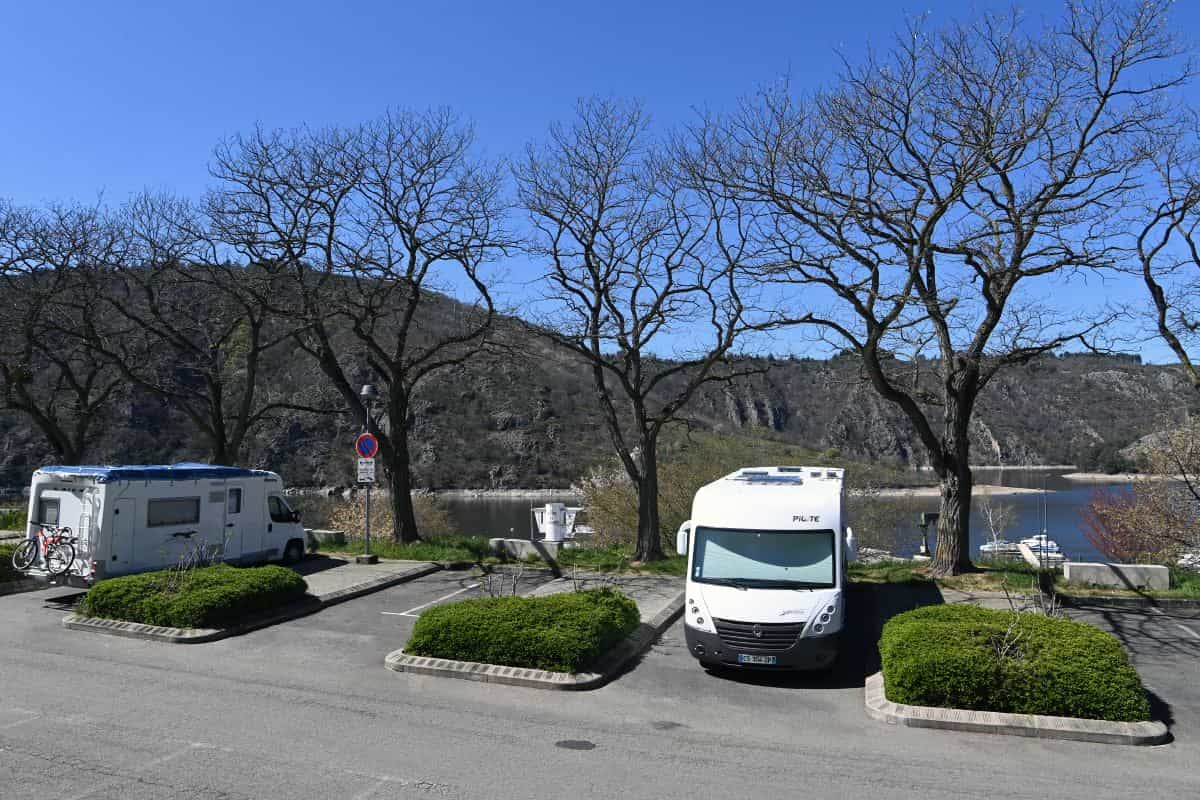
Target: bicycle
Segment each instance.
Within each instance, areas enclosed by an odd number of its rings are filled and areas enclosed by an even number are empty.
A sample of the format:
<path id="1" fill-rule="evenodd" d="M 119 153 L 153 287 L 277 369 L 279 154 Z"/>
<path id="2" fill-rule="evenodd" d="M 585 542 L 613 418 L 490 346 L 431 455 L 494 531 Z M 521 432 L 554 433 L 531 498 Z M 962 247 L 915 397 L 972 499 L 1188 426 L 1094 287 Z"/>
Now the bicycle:
<path id="1" fill-rule="evenodd" d="M 57 577 L 67 573 L 75 560 L 75 550 L 73 545 L 76 540 L 70 528 L 51 525 L 44 525 L 39 528 L 36 538 L 27 539 L 18 546 L 13 553 L 12 560 L 13 567 L 20 572 L 30 568 L 40 556 L 49 575 Z"/>

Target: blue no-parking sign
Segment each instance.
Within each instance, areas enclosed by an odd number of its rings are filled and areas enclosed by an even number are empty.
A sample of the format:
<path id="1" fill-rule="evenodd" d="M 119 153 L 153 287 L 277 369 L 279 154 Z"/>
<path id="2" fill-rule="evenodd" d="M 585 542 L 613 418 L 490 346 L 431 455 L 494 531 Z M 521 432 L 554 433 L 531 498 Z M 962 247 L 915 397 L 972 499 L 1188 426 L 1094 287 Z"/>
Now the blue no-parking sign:
<path id="1" fill-rule="evenodd" d="M 367 433 L 363 433 L 357 439 L 355 443 L 355 449 L 360 458 L 372 459 L 378 454 L 379 448 L 378 440 L 373 434 Z"/>

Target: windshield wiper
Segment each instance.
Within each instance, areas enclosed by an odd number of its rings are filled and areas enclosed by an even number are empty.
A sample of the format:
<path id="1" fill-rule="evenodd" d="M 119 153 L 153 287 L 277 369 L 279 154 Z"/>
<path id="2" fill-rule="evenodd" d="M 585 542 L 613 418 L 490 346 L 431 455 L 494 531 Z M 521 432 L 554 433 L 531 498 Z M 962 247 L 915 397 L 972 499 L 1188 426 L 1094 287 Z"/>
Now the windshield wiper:
<path id="1" fill-rule="evenodd" d="M 823 588 L 833 588 L 832 584 L 824 582 L 806 581 L 782 581 L 745 579 L 746 583 L 756 588 L 808 589 Z"/>
<path id="2" fill-rule="evenodd" d="M 735 579 L 719 578 L 702 578 L 701 581 L 707 583 L 718 585 L 734 587 L 744 591 L 747 590 L 747 586 L 743 583 Z"/>

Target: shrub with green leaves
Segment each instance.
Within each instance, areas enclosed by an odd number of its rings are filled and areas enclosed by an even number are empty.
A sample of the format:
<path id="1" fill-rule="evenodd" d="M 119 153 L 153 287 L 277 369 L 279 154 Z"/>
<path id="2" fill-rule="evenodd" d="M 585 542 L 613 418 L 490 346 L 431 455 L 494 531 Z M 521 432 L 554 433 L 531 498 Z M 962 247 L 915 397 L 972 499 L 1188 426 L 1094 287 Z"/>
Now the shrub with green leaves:
<path id="1" fill-rule="evenodd" d="M 879 645 L 886 695 L 893 702 L 914 705 L 1139 722 L 1150 717 L 1146 692 L 1122 645 L 1114 636 L 1084 623 L 1032 613 L 990 610 L 963 604 L 923 607 L 895 616 L 885 624 Z"/>
<path id="2" fill-rule="evenodd" d="M 170 570 L 117 577 L 102 581 L 91 588 L 83 600 L 80 610 L 84 615 L 181 628 L 211 628 L 232 624 L 247 615 L 275 608 L 302 599 L 308 589 L 304 579 L 292 570 L 274 565 L 244 568 L 216 564 L 182 573 Z"/>
<path id="3" fill-rule="evenodd" d="M 640 615 L 636 604 L 626 596 L 610 588 L 537 597 L 499 597 L 467 600 L 435 607 L 421 615 L 405 648 L 407 654 L 573 673 L 586 669 L 598 656 L 630 635 L 639 625 Z"/>

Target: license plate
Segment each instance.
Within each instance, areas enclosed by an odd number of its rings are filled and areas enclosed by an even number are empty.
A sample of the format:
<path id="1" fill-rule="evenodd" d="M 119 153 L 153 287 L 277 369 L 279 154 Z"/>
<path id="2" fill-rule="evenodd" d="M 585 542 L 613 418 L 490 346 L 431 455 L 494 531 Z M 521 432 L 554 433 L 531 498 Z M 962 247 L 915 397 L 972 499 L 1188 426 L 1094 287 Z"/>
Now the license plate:
<path id="1" fill-rule="evenodd" d="M 772 656 L 745 654 L 738 654 L 738 663 L 742 664 L 773 665 L 777 664 L 776 657 Z"/>

